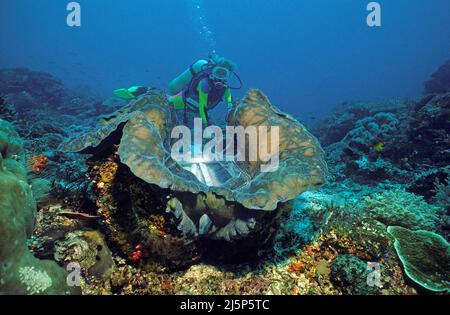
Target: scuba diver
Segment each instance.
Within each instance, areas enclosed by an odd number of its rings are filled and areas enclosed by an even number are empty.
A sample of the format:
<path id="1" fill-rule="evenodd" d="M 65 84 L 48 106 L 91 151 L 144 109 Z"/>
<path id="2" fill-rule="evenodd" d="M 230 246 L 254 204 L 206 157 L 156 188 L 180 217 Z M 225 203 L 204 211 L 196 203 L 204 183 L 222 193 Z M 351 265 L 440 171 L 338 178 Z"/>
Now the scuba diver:
<path id="1" fill-rule="evenodd" d="M 207 60 L 199 60 L 193 64 L 186 70 L 173 80 L 169 85 L 170 94 L 168 98 L 173 105 L 177 113 L 183 112 L 183 122 L 190 125 L 193 121 L 192 117 L 200 115 L 202 121 L 205 125 L 209 124 L 207 111 L 216 107 L 222 101 L 226 101 L 228 110 L 233 107 L 231 90 L 239 89 L 243 86 L 240 78 L 236 73 L 236 64 L 226 58 L 213 55 Z M 231 87 L 227 84 L 233 75 L 238 79 L 240 85 L 237 87 Z"/>

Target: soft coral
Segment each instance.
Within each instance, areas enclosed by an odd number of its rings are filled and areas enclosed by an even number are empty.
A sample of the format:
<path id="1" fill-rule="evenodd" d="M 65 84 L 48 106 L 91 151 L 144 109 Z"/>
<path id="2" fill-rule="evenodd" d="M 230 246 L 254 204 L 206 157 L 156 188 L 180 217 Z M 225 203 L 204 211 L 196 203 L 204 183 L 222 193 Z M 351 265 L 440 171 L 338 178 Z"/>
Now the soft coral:
<path id="1" fill-rule="evenodd" d="M 40 154 L 38 155 L 34 155 L 30 156 L 28 160 L 28 164 L 31 170 L 35 172 L 35 173 L 39 173 L 43 170 L 44 170 L 48 162 L 48 158 L 44 155 Z"/>

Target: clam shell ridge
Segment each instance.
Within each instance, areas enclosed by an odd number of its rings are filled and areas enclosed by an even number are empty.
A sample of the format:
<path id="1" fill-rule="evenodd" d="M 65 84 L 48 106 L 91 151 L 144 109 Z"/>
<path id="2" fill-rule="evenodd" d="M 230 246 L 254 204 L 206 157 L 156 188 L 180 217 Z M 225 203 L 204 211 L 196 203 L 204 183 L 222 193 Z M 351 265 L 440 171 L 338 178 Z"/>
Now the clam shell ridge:
<path id="1" fill-rule="evenodd" d="M 255 127 L 270 126 L 266 135 L 269 139 L 273 126 L 279 127 L 279 152 L 269 152 L 279 156 L 278 168 L 272 172 L 261 172 L 263 162 L 259 159 L 252 162 L 236 162 L 242 172 L 218 187 L 211 187 L 201 182 L 190 172 L 181 167 L 171 156 L 171 131 L 175 124 L 173 112 L 162 94 L 152 92 L 137 100 L 132 102 L 125 108 L 104 119 L 98 128 L 63 145 L 61 149 L 65 151 L 88 153 L 108 143 L 107 139 L 122 129 L 118 154 L 122 163 L 128 166 L 134 175 L 149 183 L 178 192 L 203 193 L 207 194 L 212 193 L 231 202 L 235 202 L 248 209 L 270 211 L 275 210 L 279 202 L 287 202 L 307 190 L 319 188 L 325 181 L 327 169 L 322 148 L 315 137 L 304 128 L 297 120 L 273 106 L 263 92 L 256 90 L 250 90 L 241 102 L 229 113 L 227 121 L 229 126 Z"/>

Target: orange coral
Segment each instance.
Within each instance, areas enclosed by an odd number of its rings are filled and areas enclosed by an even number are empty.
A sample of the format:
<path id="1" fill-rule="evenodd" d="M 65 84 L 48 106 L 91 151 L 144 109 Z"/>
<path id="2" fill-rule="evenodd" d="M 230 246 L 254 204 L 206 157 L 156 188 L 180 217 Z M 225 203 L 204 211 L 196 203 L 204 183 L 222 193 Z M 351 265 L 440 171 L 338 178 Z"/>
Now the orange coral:
<path id="1" fill-rule="evenodd" d="M 298 295 L 299 293 L 298 287 L 295 285 L 293 285 L 290 290 L 290 294 L 293 295 Z"/>
<path id="2" fill-rule="evenodd" d="M 314 255 L 313 254 L 318 252 L 321 250 L 318 247 L 310 245 L 309 245 L 307 246 L 306 246 L 304 250 L 306 254 L 310 255 Z"/>
<path id="3" fill-rule="evenodd" d="M 143 258 L 148 258 L 149 256 L 149 252 L 142 243 L 136 246 L 130 258 L 133 262 L 137 262 L 141 260 Z"/>
<path id="4" fill-rule="evenodd" d="M 293 262 L 292 264 L 288 266 L 287 270 L 288 272 L 292 272 L 298 275 L 299 275 L 304 272 L 305 268 L 306 267 L 304 263 L 300 262 Z"/>
<path id="5" fill-rule="evenodd" d="M 48 158 L 44 155 L 40 154 L 38 155 L 33 155 L 29 157 L 28 162 L 29 168 L 33 171 L 38 174 L 39 173 L 43 170 L 44 170 L 48 162 Z"/>
<path id="6" fill-rule="evenodd" d="M 165 228 L 165 220 L 163 216 L 162 215 L 158 215 L 153 219 L 155 219 L 154 222 L 157 234 L 162 237 L 166 236 L 167 234 L 167 232 Z"/>
<path id="7" fill-rule="evenodd" d="M 173 285 L 170 280 L 164 280 L 160 285 L 160 289 L 166 294 L 173 294 L 175 289 Z"/>

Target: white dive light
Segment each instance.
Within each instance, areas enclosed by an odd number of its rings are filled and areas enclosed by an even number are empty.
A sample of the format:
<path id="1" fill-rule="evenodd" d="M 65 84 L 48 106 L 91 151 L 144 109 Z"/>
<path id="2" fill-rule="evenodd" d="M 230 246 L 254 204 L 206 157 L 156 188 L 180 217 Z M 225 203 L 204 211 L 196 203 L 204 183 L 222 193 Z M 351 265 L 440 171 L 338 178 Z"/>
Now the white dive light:
<path id="1" fill-rule="evenodd" d="M 201 149 L 192 144 L 190 152 L 179 159 L 174 160 L 185 169 L 195 175 L 198 180 L 208 186 L 213 187 L 219 187 L 232 178 L 237 176 L 242 173 L 236 164 L 232 161 L 223 162 L 217 161 L 212 157 L 204 156 Z"/>

